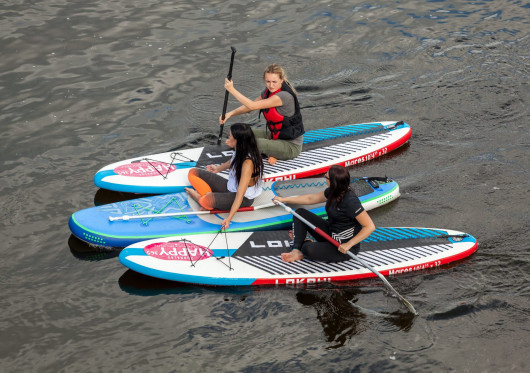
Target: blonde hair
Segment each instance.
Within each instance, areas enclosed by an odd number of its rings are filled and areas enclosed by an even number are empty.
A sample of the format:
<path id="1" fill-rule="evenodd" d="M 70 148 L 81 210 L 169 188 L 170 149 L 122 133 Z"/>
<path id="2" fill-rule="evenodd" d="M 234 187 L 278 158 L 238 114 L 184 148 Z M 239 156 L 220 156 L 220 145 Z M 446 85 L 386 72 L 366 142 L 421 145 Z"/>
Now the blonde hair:
<path id="1" fill-rule="evenodd" d="M 295 94 L 297 94 L 296 90 L 288 80 L 285 71 L 280 65 L 276 64 L 272 64 L 268 66 L 267 66 L 263 74 L 263 79 L 265 79 L 265 74 L 277 74 L 281 80 L 285 81 L 286 84 L 292 89 Z"/>

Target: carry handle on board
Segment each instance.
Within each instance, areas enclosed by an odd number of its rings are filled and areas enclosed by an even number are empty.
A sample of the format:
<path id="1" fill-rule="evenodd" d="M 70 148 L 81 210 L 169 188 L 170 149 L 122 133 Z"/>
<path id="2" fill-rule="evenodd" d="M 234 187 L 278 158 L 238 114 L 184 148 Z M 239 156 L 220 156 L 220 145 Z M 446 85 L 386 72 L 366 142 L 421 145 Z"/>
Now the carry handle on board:
<path id="1" fill-rule="evenodd" d="M 351 257 L 359 262 L 368 269 L 378 276 L 388 288 L 391 291 L 395 294 L 398 298 L 414 315 L 418 315 L 417 311 L 414 308 L 411 303 L 410 303 L 399 294 L 390 284 L 383 275 L 373 268 L 367 263 L 354 254 L 349 251 L 346 253 Z M 320 229 L 301 216 L 289 207 L 283 203 L 274 199 L 273 202 L 281 206 L 287 211 L 300 220 L 310 228 L 334 245 L 334 246 L 339 247 L 340 243 Z"/>
<path id="2" fill-rule="evenodd" d="M 353 180 L 366 180 L 366 182 L 372 186 L 375 189 L 379 188 L 379 182 L 386 183 L 393 181 L 389 178 L 385 176 L 386 177 L 366 177 L 356 178 Z"/>
<path id="3" fill-rule="evenodd" d="M 231 80 L 234 60 L 236 50 L 232 45 L 231 49 L 232 53 L 231 56 L 231 60 L 229 70 L 227 77 L 227 79 Z M 225 94 L 223 109 L 221 117 L 223 121 L 225 118 L 229 93 L 226 89 Z M 222 138 L 224 126 L 224 124 L 220 124 L 220 130 L 217 145 L 220 145 Z"/>

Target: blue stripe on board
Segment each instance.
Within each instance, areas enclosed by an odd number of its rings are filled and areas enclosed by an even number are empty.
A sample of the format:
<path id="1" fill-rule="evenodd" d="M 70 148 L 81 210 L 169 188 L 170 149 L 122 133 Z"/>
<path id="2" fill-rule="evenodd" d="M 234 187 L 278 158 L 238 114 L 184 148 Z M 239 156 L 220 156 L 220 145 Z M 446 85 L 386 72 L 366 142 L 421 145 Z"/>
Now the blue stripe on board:
<path id="1" fill-rule="evenodd" d="M 231 258 L 233 255 L 237 250 L 238 249 L 211 249 L 210 247 L 210 250 L 213 254 L 213 256 L 219 258 L 226 257 L 230 256 Z"/>
<path id="2" fill-rule="evenodd" d="M 393 240 L 398 239 L 403 239 L 407 238 L 407 237 L 401 234 L 394 229 L 382 228 L 381 227 L 380 232 L 381 234 L 386 236 Z"/>
<path id="3" fill-rule="evenodd" d="M 345 132 L 352 133 L 352 129 L 358 130 L 375 129 L 379 129 L 383 130 L 385 127 L 380 123 L 370 123 L 366 124 L 353 124 L 341 126 L 324 128 L 320 129 L 313 130 L 306 132 L 312 135 L 319 135 L 327 133 L 333 133 L 336 131 L 341 131 Z"/>
<path id="4" fill-rule="evenodd" d="M 197 163 L 196 161 L 190 161 L 186 162 L 182 162 L 172 163 L 172 165 L 176 166 L 177 169 L 183 169 L 196 167 Z"/>
<path id="5" fill-rule="evenodd" d="M 441 230 L 428 229 L 400 228 L 378 228 L 363 242 L 368 242 L 387 241 L 397 239 L 408 239 L 419 238 L 434 237 L 446 234 L 446 232 Z"/>
<path id="6" fill-rule="evenodd" d="M 417 229 L 411 228 L 412 231 L 417 232 L 417 234 L 422 235 L 419 237 L 431 237 L 436 236 L 443 235 L 447 234 L 447 232 L 439 230 L 429 229 Z"/>
<path id="7" fill-rule="evenodd" d="M 358 135 L 377 132 L 386 130 L 382 124 L 378 123 L 372 124 L 360 124 L 343 126 L 309 131 L 304 134 L 304 143 L 306 144 L 318 141 L 337 138 L 341 137 Z"/>
<path id="8" fill-rule="evenodd" d="M 402 231 L 404 235 L 406 235 L 411 238 L 417 238 L 419 237 L 418 232 L 417 230 L 413 230 L 408 228 L 404 228 L 400 230 Z M 424 234 L 423 234 L 419 236 L 422 237 L 424 237 Z M 423 229 L 422 231 L 424 231 Z"/>
<path id="9" fill-rule="evenodd" d="M 97 172 L 95 176 L 94 177 L 95 184 L 97 185 L 102 182 L 102 179 L 108 176 L 112 176 L 117 175 L 114 171 L 115 170 L 105 170 L 107 171 L 103 171 Z"/>
<path id="10" fill-rule="evenodd" d="M 415 234 L 409 230 L 405 229 L 404 229 L 399 228 L 395 230 L 404 238 L 417 238 L 417 234 Z"/>
<path id="11" fill-rule="evenodd" d="M 395 238 L 393 236 L 386 234 L 388 233 L 383 232 L 381 228 L 377 228 L 365 241 L 368 242 L 387 241 L 392 240 Z"/>
<path id="12" fill-rule="evenodd" d="M 339 134 L 350 135 L 350 134 L 375 132 L 385 130 L 381 125 L 375 126 L 368 126 L 370 127 L 358 125 L 353 127 L 343 127 L 329 128 L 311 131 L 308 134 L 309 137 L 317 137 L 321 138 L 323 136 L 336 136 Z"/>

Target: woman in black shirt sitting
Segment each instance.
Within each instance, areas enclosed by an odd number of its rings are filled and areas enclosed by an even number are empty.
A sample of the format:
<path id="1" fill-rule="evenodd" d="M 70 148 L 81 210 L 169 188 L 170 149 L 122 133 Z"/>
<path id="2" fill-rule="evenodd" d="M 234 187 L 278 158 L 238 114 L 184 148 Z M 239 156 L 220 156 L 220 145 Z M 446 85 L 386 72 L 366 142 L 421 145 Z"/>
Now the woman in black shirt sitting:
<path id="1" fill-rule="evenodd" d="M 342 261 L 351 259 L 346 253 L 350 250 L 357 255 L 360 249 L 360 242 L 366 238 L 375 230 L 375 226 L 367 212 L 363 208 L 357 196 L 350 187 L 350 177 L 348 169 L 342 166 L 333 165 L 328 171 L 325 176 L 327 183 L 329 187 L 322 192 L 292 197 L 275 197 L 274 199 L 284 203 L 309 205 L 326 202 L 327 221 L 303 208 L 298 208 L 296 212 L 339 242 L 340 245 L 338 249 L 297 218 L 293 217 L 293 243 L 291 252 L 282 254 L 282 259 L 287 262 L 300 260 L 306 257 L 313 260 L 332 262 Z M 315 238 L 316 242 L 305 241 L 308 232 Z"/>

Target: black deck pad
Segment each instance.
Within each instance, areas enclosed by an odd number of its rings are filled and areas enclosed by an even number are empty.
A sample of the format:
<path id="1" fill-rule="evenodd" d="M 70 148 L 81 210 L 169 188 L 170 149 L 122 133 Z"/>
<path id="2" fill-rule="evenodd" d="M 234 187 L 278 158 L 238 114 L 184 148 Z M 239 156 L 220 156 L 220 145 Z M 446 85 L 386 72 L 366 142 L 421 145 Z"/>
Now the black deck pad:
<path id="1" fill-rule="evenodd" d="M 421 247 L 433 247 L 446 245 L 450 243 L 447 236 L 442 232 L 435 230 L 430 231 L 426 230 L 415 232 L 409 229 L 391 228 L 381 228 L 376 230 L 369 238 L 361 243 L 361 248 L 360 253 L 394 250 L 397 250 L 394 255 L 398 255 L 398 251 L 408 252 L 412 249 L 421 251 Z M 243 243 L 233 255 L 234 257 L 251 256 L 277 256 L 284 252 L 290 251 L 290 238 L 287 230 L 282 231 L 260 231 L 252 233 L 250 237 Z M 427 236 L 425 232 L 429 233 Z"/>

